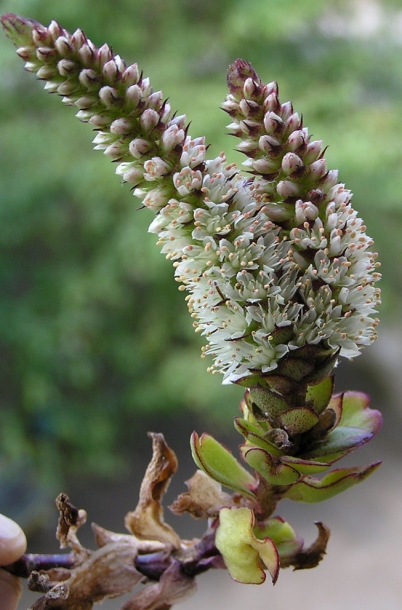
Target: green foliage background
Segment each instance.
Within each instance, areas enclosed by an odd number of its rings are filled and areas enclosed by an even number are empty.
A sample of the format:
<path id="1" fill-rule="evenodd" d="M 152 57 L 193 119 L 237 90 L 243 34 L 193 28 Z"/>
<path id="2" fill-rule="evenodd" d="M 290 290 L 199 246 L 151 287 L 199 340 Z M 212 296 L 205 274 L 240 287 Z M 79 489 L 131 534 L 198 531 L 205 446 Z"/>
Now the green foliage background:
<path id="1" fill-rule="evenodd" d="M 67 472 L 114 474 L 122 462 L 142 414 L 153 413 L 155 424 L 167 412 L 208 414 L 216 425 L 233 415 L 242 390 L 221 386 L 221 379 L 206 374 L 206 362 L 199 358 L 201 341 L 194 334 L 184 301 L 173 280 L 171 266 L 159 253 L 146 229 L 152 217 L 148 211 L 137 211 L 137 203 L 126 187 L 121 187 L 109 160 L 91 150 L 92 131 L 74 119 L 74 111 L 42 93 L 42 85 L 25 73 L 8 40 L 0 37 L 0 221 L 1 225 L 0 294 L 0 475 L 9 479 L 22 472 L 49 486 Z M 364 218 L 380 252 L 384 274 L 382 319 L 391 325 L 402 302 L 401 122 L 402 88 L 401 35 L 396 29 L 399 1 L 309 0 L 76 0 L 2 0 L 1 12 L 14 12 L 48 24 L 54 18 L 71 31 L 80 26 L 97 46 L 107 41 L 129 63 L 137 61 L 156 89 L 161 88 L 179 113 L 187 113 L 193 136 L 206 134 L 212 157 L 224 149 L 231 160 L 242 160 L 232 149 L 236 142 L 225 136 L 227 117 L 218 107 L 226 95 L 225 76 L 227 65 L 239 56 L 250 61 L 265 81 L 279 81 L 282 101 L 291 99 L 315 137 L 329 143 L 329 166 L 339 168 L 341 178 L 355 193 L 355 205 Z"/>

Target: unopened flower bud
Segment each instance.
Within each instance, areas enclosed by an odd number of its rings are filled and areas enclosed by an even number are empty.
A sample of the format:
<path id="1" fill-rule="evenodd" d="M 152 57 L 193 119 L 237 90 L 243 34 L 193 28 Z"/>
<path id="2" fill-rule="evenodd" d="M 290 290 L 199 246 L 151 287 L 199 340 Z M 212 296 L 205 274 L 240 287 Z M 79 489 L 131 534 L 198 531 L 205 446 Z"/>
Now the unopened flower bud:
<path id="1" fill-rule="evenodd" d="M 286 144 L 286 148 L 291 151 L 295 151 L 299 149 L 305 142 L 307 138 L 307 136 L 304 130 L 297 130 L 290 134 L 290 135 L 287 140 Z"/>
<path id="2" fill-rule="evenodd" d="M 43 80 L 50 80 L 54 77 L 56 73 L 55 69 L 49 66 L 43 66 L 37 71 L 37 75 L 38 79 Z"/>
<path id="3" fill-rule="evenodd" d="M 80 71 L 79 78 L 79 82 L 89 91 L 97 89 L 98 85 L 99 75 L 94 70 L 90 69 L 84 69 Z"/>
<path id="4" fill-rule="evenodd" d="M 276 92 L 273 92 L 267 96 L 264 100 L 263 107 L 264 112 L 275 112 L 279 111 L 280 107 L 280 105 L 278 97 Z"/>
<path id="5" fill-rule="evenodd" d="M 142 97 L 142 91 L 140 87 L 136 84 L 129 86 L 126 91 L 125 100 L 126 98 L 126 103 L 128 103 L 129 107 L 135 109 L 138 105 Z"/>
<path id="6" fill-rule="evenodd" d="M 148 97 L 147 102 L 147 107 L 159 111 L 162 105 L 163 101 L 163 96 L 161 91 L 158 91 L 153 93 Z"/>
<path id="7" fill-rule="evenodd" d="M 129 147 L 129 151 L 132 156 L 137 159 L 141 158 L 145 154 L 151 149 L 151 145 L 146 139 L 136 138 L 130 142 Z"/>
<path id="8" fill-rule="evenodd" d="M 322 147 L 323 143 L 320 139 L 309 143 L 308 143 L 305 151 L 303 157 L 304 163 L 307 165 L 317 160 L 320 155 L 322 151 Z"/>
<path id="9" fill-rule="evenodd" d="M 279 164 L 276 160 L 272 160 L 268 158 L 262 158 L 252 162 L 253 169 L 259 173 L 264 174 L 269 174 L 278 170 Z"/>
<path id="10" fill-rule="evenodd" d="M 58 86 L 57 91 L 60 95 L 69 96 L 77 89 L 77 85 L 75 82 L 69 81 L 68 80 L 63 82 Z"/>
<path id="11" fill-rule="evenodd" d="M 122 75 L 122 79 L 124 83 L 128 85 L 137 84 L 138 82 L 140 73 L 139 72 L 138 66 L 136 63 L 127 67 L 124 71 Z"/>
<path id="12" fill-rule="evenodd" d="M 96 104 L 98 103 L 98 99 L 96 95 L 84 95 L 77 99 L 74 103 L 79 109 L 85 109 L 83 110 L 90 108 Z"/>
<path id="13" fill-rule="evenodd" d="M 110 86 L 103 86 L 99 91 L 99 97 L 102 103 L 108 108 L 115 106 L 118 103 L 119 99 L 118 91 Z"/>
<path id="14" fill-rule="evenodd" d="M 47 64 L 48 63 L 52 63 L 56 55 L 56 49 L 47 47 L 39 47 L 36 51 L 36 55 L 39 60 Z"/>
<path id="15" fill-rule="evenodd" d="M 158 124 L 160 119 L 159 115 L 155 110 L 151 109 L 146 109 L 142 114 L 140 118 L 140 123 L 145 132 L 151 132 Z"/>
<path id="16" fill-rule="evenodd" d="M 98 50 L 98 59 L 101 65 L 104 65 L 111 60 L 112 60 L 113 56 L 112 52 L 110 48 L 107 44 L 103 44 Z"/>
<path id="17" fill-rule="evenodd" d="M 85 44 L 80 48 L 78 53 L 82 63 L 86 67 L 93 67 L 95 61 L 96 53 L 93 45 L 88 39 Z"/>
<path id="18" fill-rule="evenodd" d="M 70 42 L 75 48 L 78 51 L 87 41 L 85 34 L 81 29 L 77 29 L 73 34 L 71 37 Z M 49 29 L 50 31 L 50 26 Z"/>
<path id="19" fill-rule="evenodd" d="M 308 170 L 309 174 L 316 180 L 317 180 L 324 176 L 327 171 L 327 167 L 326 160 L 324 159 L 318 159 L 318 160 L 314 162 L 309 165 Z"/>
<path id="20" fill-rule="evenodd" d="M 105 81 L 111 85 L 114 83 L 118 74 L 118 71 L 116 63 L 114 60 L 115 59 L 111 59 L 105 63 L 102 68 L 102 73 L 105 80 Z M 110 54 L 110 48 L 109 50 L 108 48 L 109 52 Z"/>
<path id="21" fill-rule="evenodd" d="M 264 122 L 263 120 L 265 130 L 268 135 L 272 134 L 281 126 L 283 122 L 280 116 L 276 114 L 276 113 L 272 111 L 267 111 L 264 116 Z"/>
<path id="22" fill-rule="evenodd" d="M 112 122 L 110 126 L 110 132 L 119 135 L 125 135 L 129 133 L 133 130 L 133 125 L 132 121 L 129 120 L 124 118 L 119 118 Z"/>
<path id="23" fill-rule="evenodd" d="M 284 155 L 282 162 L 282 169 L 285 174 L 288 175 L 292 173 L 298 169 L 303 166 L 303 162 L 297 154 L 291 152 Z"/>
<path id="24" fill-rule="evenodd" d="M 57 69 L 60 75 L 68 77 L 69 76 L 76 71 L 77 67 L 76 68 L 76 63 L 70 60 L 66 59 L 61 59 L 57 64 Z"/>
<path id="25" fill-rule="evenodd" d="M 281 197 L 285 198 L 298 196 L 300 194 L 300 190 L 299 186 L 295 183 L 289 180 L 285 180 L 279 182 L 277 186 L 277 192 Z"/>
<path id="26" fill-rule="evenodd" d="M 60 36 L 55 42 L 55 46 L 57 50 L 57 51 L 61 57 L 69 56 L 73 53 L 73 49 L 68 39 L 64 36 Z"/>

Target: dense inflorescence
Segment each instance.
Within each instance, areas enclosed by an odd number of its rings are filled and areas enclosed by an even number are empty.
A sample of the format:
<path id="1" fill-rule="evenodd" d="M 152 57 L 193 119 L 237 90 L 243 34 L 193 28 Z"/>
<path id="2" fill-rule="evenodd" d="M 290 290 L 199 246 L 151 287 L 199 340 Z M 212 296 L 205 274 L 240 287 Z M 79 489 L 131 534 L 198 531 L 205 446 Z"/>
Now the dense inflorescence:
<path id="1" fill-rule="evenodd" d="M 154 92 L 135 64 L 129 66 L 106 45 L 96 48 L 80 29 L 71 35 L 53 21 L 48 28 L 30 20 L 16 19 L 3 22 L 10 37 L 17 43 L 19 56 L 25 60 L 25 67 L 46 82 L 45 89 L 63 96 L 63 102 L 78 108 L 77 117 L 96 128 L 95 146 L 117 163 L 117 174 L 134 188 L 134 194 L 157 215 L 148 229 L 157 235 L 164 254 L 174 263 L 176 279 L 188 293 L 187 301 L 196 329 L 208 339 L 203 353 L 213 356 L 212 372 L 222 372 L 226 382 L 239 382 L 251 375 L 263 377 L 272 373 L 287 355 L 309 344 L 318 350 L 351 358 L 376 338 L 376 310 L 379 300 L 376 254 L 369 251 L 372 241 L 366 234 L 366 227 L 351 205 L 351 193 L 338 179 L 337 171 L 328 171 L 321 141 L 312 141 L 291 103 L 280 103 L 276 82 L 265 86 L 249 64 L 238 59 L 228 70 L 229 94 L 222 107 L 233 119 L 228 131 L 241 139 L 238 149 L 247 155 L 245 176 L 234 165 L 226 162 L 224 154 L 207 161 L 205 139 L 189 137 L 185 115 L 175 116 L 160 91 Z"/>

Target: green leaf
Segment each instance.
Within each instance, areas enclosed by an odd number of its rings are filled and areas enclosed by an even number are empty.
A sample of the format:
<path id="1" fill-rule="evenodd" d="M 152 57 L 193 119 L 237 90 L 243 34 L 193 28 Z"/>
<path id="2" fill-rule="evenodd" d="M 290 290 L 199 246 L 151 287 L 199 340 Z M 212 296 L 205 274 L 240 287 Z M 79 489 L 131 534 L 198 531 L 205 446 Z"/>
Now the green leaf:
<path id="1" fill-rule="evenodd" d="M 278 419 L 280 426 L 288 432 L 290 436 L 295 436 L 299 434 L 302 434 L 312 428 L 318 421 L 318 415 L 313 410 L 306 407 L 296 408 L 290 409 L 280 415 Z"/>
<path id="2" fill-rule="evenodd" d="M 325 410 L 328 405 L 331 398 L 334 386 L 334 376 L 330 376 L 325 378 L 322 382 L 315 385 L 308 386 L 306 396 L 306 405 L 312 408 L 318 415 Z"/>
<path id="3" fill-rule="evenodd" d="M 241 448 L 243 455 L 248 464 L 255 470 L 267 481 L 273 485 L 288 485 L 294 483 L 300 478 L 300 474 L 291 466 L 282 462 L 280 459 L 274 457 L 262 449 L 256 447 L 250 448 L 244 445 Z"/>
<path id="4" fill-rule="evenodd" d="M 246 440 L 249 445 L 255 446 L 264 449 L 273 455 L 278 456 L 282 455 L 281 450 L 273 443 L 264 438 L 264 431 L 257 425 L 240 418 L 235 418 L 234 423 L 236 429 Z"/>
<path id="5" fill-rule="evenodd" d="M 266 578 L 262 565 L 268 569 L 274 584 L 276 582 L 279 572 L 279 555 L 274 543 L 269 537 L 262 540 L 256 537 L 253 530 L 255 520 L 253 512 L 247 507 L 221 509 L 219 516 L 219 525 L 216 532 L 215 543 L 224 560 L 230 575 L 239 582 L 247 584 L 262 584 Z"/>
<path id="6" fill-rule="evenodd" d="M 303 545 L 303 539 L 299 537 L 289 523 L 284 521 L 281 517 L 277 516 L 266 521 L 262 527 L 254 526 L 254 532 L 258 539 L 264 539 L 268 537 L 274 542 L 279 554 L 281 560 L 292 557 L 302 549 Z"/>
<path id="7" fill-rule="evenodd" d="M 231 452 L 224 447 L 211 436 L 207 434 L 202 434 L 200 438 L 194 431 L 191 437 L 191 449 L 194 461 L 200 469 L 213 479 L 227 487 L 254 498 L 254 493 L 250 490 L 257 484 L 252 475 L 240 465 Z"/>
<path id="8" fill-rule="evenodd" d="M 377 469 L 381 462 L 377 462 L 368 466 L 362 467 L 339 469 L 333 471 L 321 479 L 316 479 L 308 476 L 293 485 L 282 497 L 300 502 L 313 503 L 326 500 L 342 492 L 367 478 L 373 472 Z"/>

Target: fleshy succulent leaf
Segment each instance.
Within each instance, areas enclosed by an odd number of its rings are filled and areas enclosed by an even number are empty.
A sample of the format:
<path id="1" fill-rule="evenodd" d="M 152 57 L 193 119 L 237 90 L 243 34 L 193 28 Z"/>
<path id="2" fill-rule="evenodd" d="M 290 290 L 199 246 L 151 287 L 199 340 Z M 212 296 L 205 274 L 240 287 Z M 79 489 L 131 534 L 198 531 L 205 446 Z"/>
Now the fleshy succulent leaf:
<path id="1" fill-rule="evenodd" d="M 203 433 L 200 438 L 197 433 L 193 432 L 191 439 L 191 447 L 193 458 L 198 467 L 214 480 L 229 488 L 249 496 L 254 497 L 252 490 L 256 483 L 252 475 L 246 470 L 240 464 L 229 450 L 224 447 L 210 435 Z"/>
<path id="2" fill-rule="evenodd" d="M 299 434 L 302 434 L 312 428 L 318 421 L 318 416 L 311 408 L 304 407 L 290 409 L 282 414 L 278 417 L 279 425 L 288 432 L 290 436 L 295 436 Z"/>
<path id="3" fill-rule="evenodd" d="M 263 566 L 268 570 L 274 584 L 277 579 L 279 571 L 279 553 L 274 543 L 269 537 L 262 540 L 257 538 L 253 530 L 255 520 L 253 512 L 247 507 L 221 509 L 219 517 L 219 525 L 216 532 L 215 543 L 224 560 L 230 575 L 237 581 L 247 584 L 262 584 L 266 579 Z"/>
<path id="4" fill-rule="evenodd" d="M 258 539 L 270 538 L 274 543 L 278 551 L 281 562 L 285 560 L 293 557 L 303 548 L 303 539 L 299 537 L 289 523 L 285 521 L 280 517 L 275 517 L 266 521 L 264 525 L 260 527 L 254 526 L 254 532 Z"/>
<path id="5" fill-rule="evenodd" d="M 279 458 L 275 458 L 266 451 L 257 447 L 242 446 L 241 449 L 245 460 L 252 468 L 258 472 L 261 477 L 273 485 L 288 485 L 296 482 L 300 477 L 299 472 L 291 466 L 282 462 Z"/>
<path id="6" fill-rule="evenodd" d="M 283 497 L 291 499 L 299 502 L 314 503 L 326 500 L 346 490 L 356 484 L 364 480 L 373 472 L 377 469 L 381 462 L 377 462 L 368 466 L 351 468 L 339 469 L 332 471 L 321 479 L 316 479 L 308 476 L 294 484 L 289 490 L 287 490 Z"/>
<path id="7" fill-rule="evenodd" d="M 321 383 L 315 385 L 311 385 L 307 387 L 306 401 L 306 405 L 310 407 L 318 414 L 320 414 L 327 407 L 330 400 L 333 392 L 334 382 L 334 376 L 329 376 L 324 379 Z"/>

